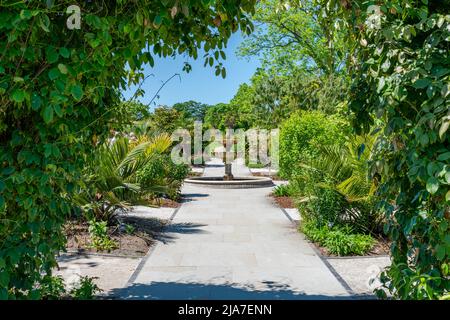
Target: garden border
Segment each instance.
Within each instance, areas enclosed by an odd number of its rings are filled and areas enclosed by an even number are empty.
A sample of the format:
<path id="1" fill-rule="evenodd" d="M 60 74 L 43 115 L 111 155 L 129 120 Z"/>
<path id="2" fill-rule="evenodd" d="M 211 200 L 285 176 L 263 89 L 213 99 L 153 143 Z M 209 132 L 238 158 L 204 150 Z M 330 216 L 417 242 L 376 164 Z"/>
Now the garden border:
<path id="1" fill-rule="evenodd" d="M 305 239 L 308 244 L 333 275 L 337 280 L 340 283 L 350 296 L 349 299 L 354 299 L 358 296 L 349 285 L 339 274 L 333 267 L 326 259 L 326 257 L 322 255 L 318 249 L 305 237 Z M 289 215 L 284 208 L 275 203 L 275 205 L 279 208 L 292 224 L 298 227 L 298 225 Z M 304 237 L 303 233 L 302 234 Z"/>
<path id="2" fill-rule="evenodd" d="M 323 257 L 327 259 L 351 259 L 372 258 L 380 258 L 385 257 L 383 258 L 390 257 L 390 255 L 389 254 L 371 255 L 349 256 L 331 256 L 323 255 L 314 243 L 307 239 L 306 239 L 314 248 L 319 253 L 321 257 Z M 290 217 L 290 216 L 283 207 L 279 206 L 274 200 L 274 204 L 278 206 L 278 208 L 280 208 L 284 214 L 294 225 L 298 226 L 298 223 Z"/>

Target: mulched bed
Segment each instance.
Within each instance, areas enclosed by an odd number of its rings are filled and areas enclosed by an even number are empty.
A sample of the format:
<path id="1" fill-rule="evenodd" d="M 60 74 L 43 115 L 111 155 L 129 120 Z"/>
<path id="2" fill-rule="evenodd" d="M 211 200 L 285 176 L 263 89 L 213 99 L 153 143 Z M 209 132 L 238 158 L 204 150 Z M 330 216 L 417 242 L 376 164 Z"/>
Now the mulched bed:
<path id="1" fill-rule="evenodd" d="M 390 250 L 390 242 L 385 239 L 377 239 L 376 238 L 377 242 L 374 246 L 370 252 L 369 252 L 364 256 L 375 256 L 388 255 Z M 297 208 L 292 198 L 285 196 L 280 197 L 270 193 L 270 196 L 277 205 L 283 208 Z M 321 246 L 316 243 L 311 242 L 316 248 L 323 256 L 330 257 L 340 257 L 330 253 L 327 248 Z M 346 257 L 351 257 L 350 255 Z"/>
<path id="2" fill-rule="evenodd" d="M 181 206 L 181 203 L 170 199 L 159 199 L 159 205 L 162 207 L 177 208 Z"/>
<path id="3" fill-rule="evenodd" d="M 276 196 L 272 194 L 271 195 L 271 196 L 276 204 L 281 207 L 284 208 L 296 208 L 295 204 L 292 198 L 287 196 Z"/>
<path id="4" fill-rule="evenodd" d="M 187 177 L 188 178 L 198 177 L 202 176 L 203 173 L 199 172 L 190 172 Z"/>
<path id="5" fill-rule="evenodd" d="M 377 239 L 376 238 L 377 242 L 374 246 L 371 251 L 365 254 L 364 256 L 378 256 L 389 255 L 390 247 L 390 242 L 385 239 Z M 338 257 L 343 257 L 341 258 L 350 257 L 363 257 L 361 256 L 340 256 L 333 254 L 330 253 L 327 248 L 321 246 L 316 243 L 312 242 L 311 242 L 321 254 L 322 256 L 335 258 Z"/>
<path id="6" fill-rule="evenodd" d="M 109 251 L 99 251 L 91 247 L 91 238 L 88 231 L 88 225 L 86 222 L 72 221 L 68 222 L 64 229 L 67 239 L 67 243 L 66 247 L 68 251 L 75 251 L 89 253 L 98 253 L 122 256 L 144 256 L 155 242 L 155 239 L 162 231 L 167 222 L 159 219 L 148 219 L 132 217 L 121 217 L 122 222 L 131 225 L 135 228 L 134 232 L 130 234 L 120 231 L 118 226 L 109 226 L 109 237 L 117 243 L 117 248 Z"/>

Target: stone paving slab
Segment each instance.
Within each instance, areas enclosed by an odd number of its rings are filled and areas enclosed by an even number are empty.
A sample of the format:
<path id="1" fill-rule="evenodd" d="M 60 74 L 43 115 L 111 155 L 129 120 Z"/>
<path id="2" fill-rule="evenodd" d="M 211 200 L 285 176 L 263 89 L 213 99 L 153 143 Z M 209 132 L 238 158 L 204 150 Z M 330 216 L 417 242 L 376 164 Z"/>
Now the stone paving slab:
<path id="1" fill-rule="evenodd" d="M 340 258 L 328 258 L 327 260 L 351 288 L 356 294 L 372 295 L 374 289 L 380 286 L 379 276 L 382 270 L 390 264 L 390 258 L 387 256 L 377 256 L 375 257 L 362 257 Z M 374 281 L 371 283 L 372 278 Z"/>
<path id="2" fill-rule="evenodd" d="M 171 217 L 175 209 L 174 208 L 162 207 L 156 207 L 138 206 L 134 206 L 131 210 L 124 213 L 121 215 L 131 216 L 129 217 L 148 218 L 155 218 L 167 220 Z"/>
<path id="3" fill-rule="evenodd" d="M 284 208 L 285 211 L 290 217 L 293 221 L 298 222 L 301 220 L 301 217 L 299 212 L 297 208 Z"/>
<path id="4" fill-rule="evenodd" d="M 126 286 L 128 280 L 140 262 L 141 258 L 118 257 L 101 255 L 67 253 L 58 257 L 59 270 L 55 270 L 53 274 L 62 276 L 66 283 L 69 287 L 78 281 L 81 276 L 97 277 L 94 280 L 98 287 L 103 290 L 102 295 L 106 295 Z"/>
<path id="5" fill-rule="evenodd" d="M 165 244 L 158 244 L 146 259 L 134 280 L 127 288 L 115 291 L 116 295 L 124 299 L 320 299 L 349 298 L 349 293 L 331 272 L 291 222 L 279 208 L 275 207 L 268 196 L 273 188 L 243 189 L 210 189 L 186 184 L 182 191 L 193 199 L 183 204 L 172 222 L 174 227 L 168 230 L 172 240 Z M 223 174 L 223 169 L 219 163 L 205 169 L 205 174 Z M 241 174 L 249 170 L 245 167 L 234 165 L 232 170 Z M 193 226 L 185 230 L 188 225 Z"/>

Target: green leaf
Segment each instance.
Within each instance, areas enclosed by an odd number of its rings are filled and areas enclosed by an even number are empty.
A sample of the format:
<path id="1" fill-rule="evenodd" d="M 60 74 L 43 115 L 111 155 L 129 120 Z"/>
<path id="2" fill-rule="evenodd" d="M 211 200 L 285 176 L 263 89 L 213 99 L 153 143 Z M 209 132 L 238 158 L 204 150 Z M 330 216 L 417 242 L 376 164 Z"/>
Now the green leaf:
<path id="1" fill-rule="evenodd" d="M 0 258 L 0 269 L 5 267 L 6 265 L 5 260 L 2 258 Z"/>
<path id="2" fill-rule="evenodd" d="M 49 158 L 52 153 L 52 145 L 50 144 L 46 144 L 44 147 L 44 154 L 45 158 Z"/>
<path id="3" fill-rule="evenodd" d="M 0 275 L 0 287 L 8 287 L 10 278 L 9 275 L 9 273 L 5 272 L 1 272 Z"/>
<path id="4" fill-rule="evenodd" d="M 13 167 L 6 167 L 8 168 L 4 168 L 2 171 L 2 174 L 5 175 L 10 175 L 15 172 L 15 168 Z"/>
<path id="5" fill-rule="evenodd" d="M 77 85 L 73 85 L 71 89 L 71 94 L 75 100 L 80 101 L 83 95 L 83 91 L 81 87 L 82 86 Z"/>
<path id="6" fill-rule="evenodd" d="M 11 97 L 14 102 L 20 103 L 24 101 L 25 97 L 25 92 L 23 90 L 19 89 L 15 89 L 13 92 Z"/>
<path id="7" fill-rule="evenodd" d="M 439 135 L 440 139 L 444 139 L 443 138 L 449 127 L 450 123 L 450 121 L 444 121 L 441 125 L 439 131 Z"/>
<path id="8" fill-rule="evenodd" d="M 43 14 L 39 16 L 38 23 L 41 28 L 46 32 L 50 32 L 49 28 L 50 24 L 50 20 L 48 16 L 44 14 Z"/>
<path id="9" fill-rule="evenodd" d="M 430 177 L 427 181 L 426 186 L 427 191 L 431 194 L 435 194 L 438 190 L 440 185 L 438 179 L 434 177 Z"/>
<path id="10" fill-rule="evenodd" d="M 436 248 L 436 258 L 441 261 L 445 258 L 446 251 L 445 246 L 441 245 L 437 245 Z"/>
<path id="11" fill-rule="evenodd" d="M 5 204 L 5 200 L 4 200 L 3 196 L 0 195 L 0 208 L 3 208 L 4 204 Z"/>
<path id="12" fill-rule="evenodd" d="M 58 78 L 60 74 L 60 72 L 58 68 L 53 68 L 49 71 L 48 75 L 51 81 L 52 79 L 52 81 Z"/>
<path id="13" fill-rule="evenodd" d="M 385 80 L 382 76 L 381 78 L 379 78 L 378 86 L 377 88 L 377 92 L 380 93 L 383 89 L 385 86 Z"/>
<path id="14" fill-rule="evenodd" d="M 58 59 L 58 54 L 55 48 L 51 46 L 50 46 L 46 48 L 46 54 L 47 62 L 51 64 L 56 62 Z"/>
<path id="15" fill-rule="evenodd" d="M 25 10 L 21 10 L 20 14 L 20 18 L 24 20 L 27 20 L 31 18 L 32 16 L 32 14 L 30 10 L 23 9 Z"/>
<path id="16" fill-rule="evenodd" d="M 58 67 L 59 71 L 63 74 L 67 74 L 68 70 L 66 66 L 65 65 L 60 63 L 59 65 L 58 63 Z"/>
<path id="17" fill-rule="evenodd" d="M 431 80 L 427 78 L 423 78 L 418 80 L 413 84 L 413 87 L 418 89 L 422 89 L 430 85 L 431 84 Z"/>
<path id="18" fill-rule="evenodd" d="M 450 189 L 446 194 L 446 201 L 449 202 L 450 202 Z"/>
<path id="19" fill-rule="evenodd" d="M 155 16 L 155 17 L 153 21 L 153 23 L 157 26 L 161 25 L 162 21 L 162 17 L 159 15 Z"/>
<path id="20" fill-rule="evenodd" d="M 53 115 L 54 111 L 52 105 L 50 105 L 50 104 L 46 106 L 43 113 L 43 118 L 46 124 L 48 124 L 53 121 Z"/>
<path id="21" fill-rule="evenodd" d="M 54 105 L 54 111 L 58 117 L 63 117 L 64 114 L 62 109 L 60 105 Z"/>
<path id="22" fill-rule="evenodd" d="M 70 52 L 67 48 L 63 47 L 62 46 L 59 50 L 59 54 L 63 57 L 65 58 L 69 58 L 70 56 Z"/>
<path id="23" fill-rule="evenodd" d="M 33 93 L 31 97 L 31 106 L 34 111 L 40 110 L 39 109 L 42 103 L 42 101 L 40 97 L 37 93 Z"/>
<path id="24" fill-rule="evenodd" d="M 138 12 L 136 15 L 136 20 L 139 26 L 142 26 L 143 24 L 143 17 L 141 13 L 142 12 Z"/>
<path id="25" fill-rule="evenodd" d="M 6 184 L 2 181 L 0 179 L 0 192 L 4 192 L 2 191 L 5 190 L 6 186 Z"/>
<path id="26" fill-rule="evenodd" d="M 445 161 L 449 159 L 450 159 L 450 152 L 445 152 L 447 153 L 440 154 L 437 158 L 438 161 Z"/>
<path id="27" fill-rule="evenodd" d="M 424 133 L 426 134 L 422 134 L 419 139 L 420 143 L 424 146 L 428 145 L 429 141 L 429 139 L 428 134 Z"/>

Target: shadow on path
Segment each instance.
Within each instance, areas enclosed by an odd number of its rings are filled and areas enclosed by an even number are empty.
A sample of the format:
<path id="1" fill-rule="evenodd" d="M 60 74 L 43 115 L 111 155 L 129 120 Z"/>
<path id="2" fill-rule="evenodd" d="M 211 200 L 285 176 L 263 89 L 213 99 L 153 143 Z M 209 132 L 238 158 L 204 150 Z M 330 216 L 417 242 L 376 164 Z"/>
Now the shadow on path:
<path id="1" fill-rule="evenodd" d="M 143 299 L 172 300 L 193 300 L 204 299 L 221 300 L 225 299 L 230 300 L 239 300 L 243 299 L 250 300 L 326 300 L 335 299 L 344 300 L 355 299 L 355 297 L 345 296 L 309 295 L 303 292 L 293 291 L 288 285 L 276 283 L 271 281 L 266 281 L 262 282 L 265 286 L 267 290 L 260 290 L 250 286 L 244 286 L 231 283 L 217 284 L 191 283 L 167 282 L 153 282 L 150 284 L 133 284 L 127 288 L 113 289 L 108 297 L 112 299 L 139 300 Z M 365 297 L 359 297 L 361 300 Z"/>
<path id="2" fill-rule="evenodd" d="M 181 203 L 191 202 L 192 201 L 197 201 L 197 198 L 205 198 L 210 196 L 210 194 L 198 193 L 184 193 L 182 194 Z"/>
<path id="3" fill-rule="evenodd" d="M 155 240 L 161 241 L 165 244 L 173 242 L 178 238 L 177 234 L 200 234 L 208 232 L 200 228 L 206 226 L 206 224 L 190 223 L 171 223 L 166 226 L 162 231 L 154 236 Z"/>

